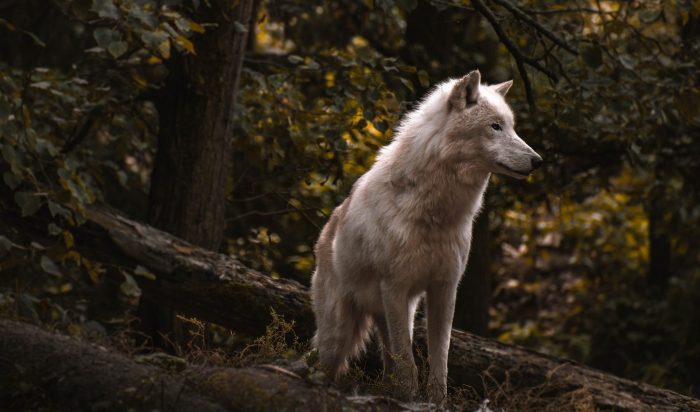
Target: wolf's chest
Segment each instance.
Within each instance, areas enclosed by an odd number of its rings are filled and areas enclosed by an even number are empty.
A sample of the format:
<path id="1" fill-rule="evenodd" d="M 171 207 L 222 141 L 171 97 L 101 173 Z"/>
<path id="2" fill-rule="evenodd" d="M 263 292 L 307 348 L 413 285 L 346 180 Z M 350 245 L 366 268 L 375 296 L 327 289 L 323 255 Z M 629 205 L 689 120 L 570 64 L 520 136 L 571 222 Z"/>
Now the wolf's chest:
<path id="1" fill-rule="evenodd" d="M 471 224 L 456 228 L 450 228 L 428 227 L 408 229 L 404 227 L 402 231 L 385 231 L 383 240 L 374 251 L 375 257 L 378 261 L 383 261 L 404 273 L 423 278 L 427 276 L 431 277 L 437 274 L 453 275 L 455 273 L 460 273 L 464 270 L 471 236 Z"/>

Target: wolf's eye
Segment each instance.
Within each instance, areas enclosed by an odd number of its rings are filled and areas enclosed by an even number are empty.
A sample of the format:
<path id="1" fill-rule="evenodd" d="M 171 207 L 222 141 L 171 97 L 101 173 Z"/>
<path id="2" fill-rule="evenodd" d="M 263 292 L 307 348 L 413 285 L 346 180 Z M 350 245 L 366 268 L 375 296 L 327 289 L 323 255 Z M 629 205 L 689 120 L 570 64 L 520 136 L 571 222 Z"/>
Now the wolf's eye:
<path id="1" fill-rule="evenodd" d="M 499 131 L 502 130 L 501 125 L 498 123 L 492 123 L 491 125 L 492 129 L 497 130 L 495 131 Z"/>

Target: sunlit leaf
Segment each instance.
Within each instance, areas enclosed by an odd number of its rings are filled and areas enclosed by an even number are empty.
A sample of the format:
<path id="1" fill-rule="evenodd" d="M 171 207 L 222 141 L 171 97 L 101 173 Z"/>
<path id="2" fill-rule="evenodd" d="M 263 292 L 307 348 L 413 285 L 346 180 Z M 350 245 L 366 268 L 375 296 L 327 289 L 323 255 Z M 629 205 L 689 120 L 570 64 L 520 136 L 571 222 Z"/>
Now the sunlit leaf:
<path id="1" fill-rule="evenodd" d="M 117 9 L 112 0 L 92 0 L 92 8 L 91 10 L 97 13 L 101 17 L 115 19 L 119 18 L 119 13 Z"/>
<path id="2" fill-rule="evenodd" d="M 42 204 L 42 199 L 34 193 L 28 192 L 15 192 L 14 199 L 16 203 L 21 209 L 21 213 L 23 217 L 32 215 L 38 211 Z"/>
<path id="3" fill-rule="evenodd" d="M 51 259 L 44 255 L 41 258 L 40 264 L 42 268 L 45 272 L 53 275 L 59 277 L 62 275 L 61 272 L 58 267 Z"/>
<path id="4" fill-rule="evenodd" d="M 179 35 L 175 37 L 175 42 L 186 50 L 191 54 L 196 54 L 194 44 L 188 39 L 181 35 Z"/>

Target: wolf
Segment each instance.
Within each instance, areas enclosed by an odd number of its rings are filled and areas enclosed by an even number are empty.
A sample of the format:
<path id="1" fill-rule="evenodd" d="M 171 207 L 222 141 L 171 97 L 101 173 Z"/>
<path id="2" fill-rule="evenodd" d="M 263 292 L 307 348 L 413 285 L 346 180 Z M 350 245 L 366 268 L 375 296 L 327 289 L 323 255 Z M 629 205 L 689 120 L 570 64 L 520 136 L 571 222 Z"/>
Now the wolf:
<path id="1" fill-rule="evenodd" d="M 491 172 L 523 179 L 542 164 L 543 159 L 514 132 L 514 116 L 504 98 L 513 80 L 491 86 L 480 83 L 480 71 L 474 70 L 461 78 L 448 80 L 438 85 L 410 112 L 400 121 L 391 143 L 381 149 L 373 166 L 355 182 L 350 194 L 334 211 L 322 230 L 315 247 L 316 265 L 311 284 L 312 303 L 317 329 L 313 341 L 323 367 L 336 379 L 346 371 L 349 359 L 361 352 L 372 331 L 376 330 L 381 342 L 385 376 L 392 375 L 401 383 L 400 396 L 414 398 L 418 389 L 418 374 L 412 351 L 414 315 L 420 299 L 426 299 L 429 369 L 427 392 L 431 401 L 442 402 L 446 397 L 448 352 L 458 283 L 466 267 L 471 241 L 473 220 L 479 212 Z"/>

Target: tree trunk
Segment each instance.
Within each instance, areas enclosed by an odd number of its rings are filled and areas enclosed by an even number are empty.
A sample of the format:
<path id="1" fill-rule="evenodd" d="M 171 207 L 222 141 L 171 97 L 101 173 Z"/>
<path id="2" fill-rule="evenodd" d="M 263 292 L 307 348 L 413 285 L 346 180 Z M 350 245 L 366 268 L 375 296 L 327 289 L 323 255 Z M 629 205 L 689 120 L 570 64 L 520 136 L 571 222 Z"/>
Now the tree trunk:
<path id="1" fill-rule="evenodd" d="M 488 336 L 489 312 L 491 301 L 491 260 L 490 251 L 489 215 L 486 205 L 474 223 L 471 248 L 466 271 L 459 287 L 453 325 L 457 328 L 482 336 Z"/>
<path id="2" fill-rule="evenodd" d="M 206 249 L 218 250 L 222 241 L 225 227 L 225 207 L 231 167 L 232 145 L 235 107 L 239 78 L 247 42 L 247 31 L 241 28 L 249 27 L 254 0 L 217 0 L 209 7 L 201 6 L 195 17 L 197 21 L 217 24 L 208 28 L 205 34 L 195 38 L 196 56 L 177 55 L 169 62 L 170 73 L 156 103 L 160 118 L 160 125 L 157 154 L 151 179 L 148 220 L 152 225 Z M 142 330 L 151 337 L 155 346 L 168 347 L 170 341 L 180 341 L 184 332 L 171 309 L 157 306 L 152 299 L 143 299 L 138 310 Z"/>
<path id="3" fill-rule="evenodd" d="M 297 282 L 271 278 L 244 266 L 233 258 L 193 246 L 166 233 L 99 208 L 92 208 L 89 217 L 91 224 L 76 231 L 76 243 L 82 245 L 81 252 L 89 258 L 108 263 L 129 270 L 138 264 L 152 271 L 157 279 L 151 280 L 141 276 L 136 277 L 145 293 L 183 312 L 248 334 L 263 334 L 270 317 L 270 309 L 295 322 L 295 332 L 304 339 L 310 337 L 315 327 L 307 290 Z M 503 344 L 453 329 L 449 360 L 449 376 L 454 385 L 470 385 L 478 390 L 484 387 L 484 380 L 499 385 L 506 383 L 513 389 L 536 390 L 554 397 L 567 397 L 584 399 L 594 408 L 621 411 L 657 411 L 690 410 L 700 408 L 700 401 L 666 390 L 616 377 L 569 361 L 555 358 L 515 346 Z M 418 327 L 415 334 L 418 348 L 425 353 L 425 328 Z M 39 225 L 36 230 L 43 232 L 44 226 Z"/>
<path id="4" fill-rule="evenodd" d="M 658 190 L 652 190 L 648 212 L 649 260 L 649 265 L 647 278 L 649 284 L 656 292 L 664 292 L 670 280 L 671 261 L 672 255 L 670 238 L 665 228 L 665 214 L 670 211 L 663 205 L 664 193 L 663 187 L 659 187 Z"/>
<path id="5" fill-rule="evenodd" d="M 223 411 L 341 410 L 364 411 L 390 411 L 401 410 L 397 402 L 381 397 L 347 396 L 321 386 L 312 386 L 295 374 L 278 367 L 217 368 L 188 365 L 182 373 L 171 373 L 159 368 L 108 350 L 104 347 L 90 344 L 57 334 L 53 334 L 24 323 L 0 320 L 0 346 L 3 350 L 0 366 L 0 410 L 57 410 L 74 411 L 93 410 Z"/>
<path id="6" fill-rule="evenodd" d="M 169 76 L 157 102 L 160 118 L 160 126 L 158 150 L 151 183 L 148 219 L 151 224 L 206 249 L 218 250 L 224 234 L 224 215 L 232 149 L 235 103 L 240 72 L 245 50 L 247 31 L 241 28 L 249 27 L 253 0 L 219 0 L 210 8 L 202 7 L 195 19 L 203 22 L 216 23 L 219 28 L 208 28 L 207 33 L 195 39 L 196 56 L 176 56 L 171 63 Z"/>
<path id="7" fill-rule="evenodd" d="M 85 234 L 76 231 L 76 241 L 83 245 L 82 252 L 99 261 L 128 270 L 138 265 L 146 267 L 153 274 L 136 277 L 143 294 L 142 299 L 148 299 L 158 306 L 171 307 L 180 312 L 228 327 L 236 331 L 255 336 L 263 334 L 267 325 L 273 320 L 270 312 L 274 311 L 296 322 L 296 334 L 303 339 L 309 339 L 312 335 L 314 321 L 307 289 L 294 280 L 274 279 L 244 266 L 232 257 L 197 247 L 169 234 L 144 224 L 130 220 L 103 208 L 90 208 L 89 220 L 103 229 L 102 236 L 96 236 L 95 228 L 87 229 Z"/>

